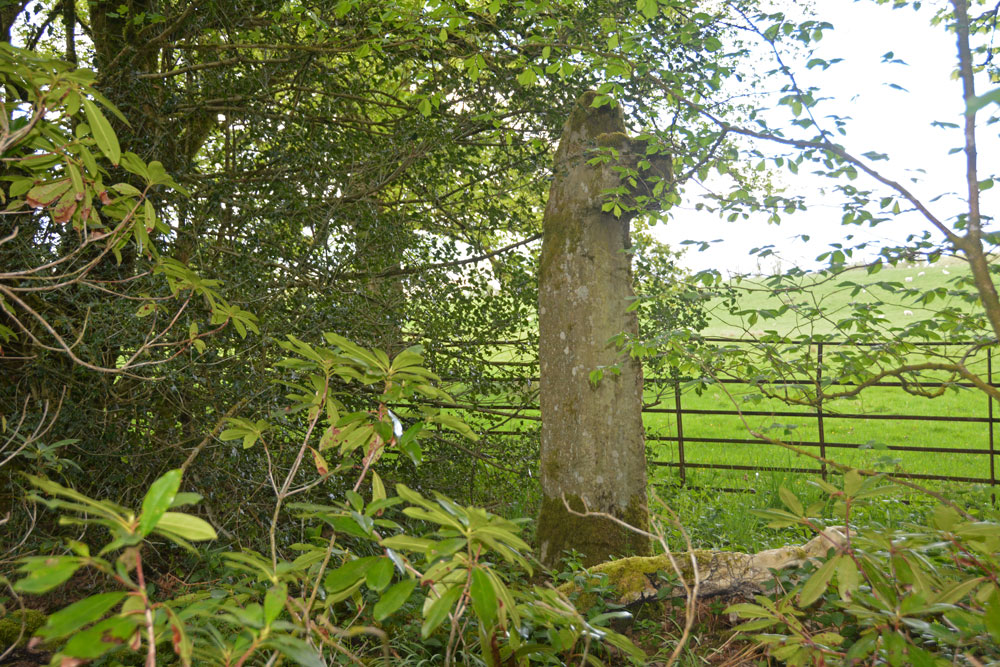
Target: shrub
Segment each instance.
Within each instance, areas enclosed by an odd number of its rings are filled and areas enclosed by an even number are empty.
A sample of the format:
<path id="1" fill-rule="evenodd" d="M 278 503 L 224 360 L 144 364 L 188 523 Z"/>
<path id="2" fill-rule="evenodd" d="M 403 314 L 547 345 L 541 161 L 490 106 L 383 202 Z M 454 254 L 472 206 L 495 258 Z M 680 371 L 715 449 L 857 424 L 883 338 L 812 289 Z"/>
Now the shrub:
<path id="1" fill-rule="evenodd" d="M 1000 524 L 979 520 L 943 498 L 925 521 L 902 526 L 854 525 L 853 512 L 857 506 L 875 502 L 898 487 L 883 483 L 881 476 L 866 477 L 850 470 L 839 488 L 820 479 L 813 482 L 825 492 L 848 538 L 843 545 L 832 545 L 827 558 L 799 581 L 773 598 L 758 596 L 755 603 L 736 604 L 727 609 L 747 620 L 737 628 L 767 650 L 772 657 L 792 665 L 842 663 L 846 664 L 945 665 L 965 660 L 973 664 L 989 664 L 1000 659 L 1000 559 Z M 805 508 L 795 495 L 783 490 L 782 499 L 787 509 L 761 510 L 775 528 L 799 524 L 818 532 L 825 523 L 818 517 L 826 504 L 823 500 Z"/>
<path id="2" fill-rule="evenodd" d="M 407 349 L 392 359 L 380 351 L 363 349 L 333 334 L 326 335 L 333 348 L 322 348 L 291 338 L 283 345 L 292 355 L 278 364 L 288 371 L 291 405 L 285 412 L 305 419 L 302 440 L 289 454 L 275 445 L 289 440 L 278 425 L 236 417 L 221 437 L 266 448 L 268 461 L 291 460 L 282 480 L 271 466 L 269 476 L 276 498 L 270 530 L 271 553 L 265 555 L 248 549 L 224 554 L 225 576 L 211 587 L 167 599 L 155 599 L 142 558 L 147 542 L 156 536 L 193 551 L 193 543 L 214 539 L 214 529 L 199 517 L 173 510 L 199 502 L 198 494 L 181 492 L 182 470 L 170 471 L 151 484 L 138 513 L 108 501 L 98 501 L 41 477 L 29 479 L 43 494 L 34 499 L 66 514 L 63 523 L 103 526 L 111 539 L 95 553 L 87 544 L 67 539 L 69 554 L 23 558 L 15 590 L 37 594 L 56 588 L 82 567 L 94 568 L 114 582 L 114 589 L 82 599 L 51 615 L 36 634 L 47 641 L 64 642 L 57 657 L 91 660 L 123 647 L 147 655 L 147 664 L 155 664 L 160 644 L 168 641 L 181 664 L 244 664 L 255 655 L 278 653 L 301 665 L 322 665 L 321 651 L 333 651 L 354 660 L 366 652 L 388 660 L 395 641 L 438 643 L 447 665 L 461 653 L 488 664 L 598 662 L 598 644 L 608 644 L 638 660 L 643 655 L 630 641 L 606 627 L 613 614 L 588 620 L 558 591 L 523 583 L 533 572 L 518 524 L 478 508 L 461 506 L 439 493 L 424 494 L 399 483 L 391 495 L 374 469 L 381 456 L 405 454 L 419 463 L 421 431 L 433 422 L 470 435 L 468 427 L 452 415 L 430 411 L 413 413 L 408 401 L 416 394 L 450 399 L 432 384 L 438 379 L 423 367 L 418 349 Z M 328 504 L 284 502 L 290 497 L 328 482 L 337 474 L 357 475 L 353 486 Z M 327 533 L 310 530 L 307 543 L 280 544 L 279 524 L 285 510 Z M 368 397 L 367 409 L 347 411 L 341 396 Z M 302 464 L 309 457 L 314 465 L 307 471 Z"/>

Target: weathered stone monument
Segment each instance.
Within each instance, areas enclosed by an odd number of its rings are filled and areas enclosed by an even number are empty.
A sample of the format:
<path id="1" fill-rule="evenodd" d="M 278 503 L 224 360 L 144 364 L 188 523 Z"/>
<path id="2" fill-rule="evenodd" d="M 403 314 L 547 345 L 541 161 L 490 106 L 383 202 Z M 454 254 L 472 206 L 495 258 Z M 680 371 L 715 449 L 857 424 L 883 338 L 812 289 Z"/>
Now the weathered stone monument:
<path id="1" fill-rule="evenodd" d="M 647 528 L 646 470 L 642 416 L 642 372 L 639 362 L 620 353 L 610 339 L 621 333 L 638 334 L 636 313 L 626 311 L 634 298 L 629 237 L 631 212 L 602 211 L 609 190 L 626 186 L 626 198 L 647 193 L 659 179 L 671 179 L 669 155 L 646 157 L 646 143 L 627 136 L 621 107 L 592 107 L 596 93 L 587 93 L 578 100 L 563 130 L 555 158 L 554 176 L 544 217 L 539 282 L 539 335 L 541 431 L 541 479 L 543 499 L 537 530 L 541 561 L 554 565 L 567 548 L 582 552 L 587 565 L 606 560 L 613 555 L 649 552 L 648 540 L 605 518 L 576 516 L 565 508 L 564 499 L 575 510 L 607 513 L 639 528 Z M 598 384 L 590 382 L 590 372 L 598 368 L 618 365 L 619 373 L 607 372 Z M 622 178 L 622 168 L 636 170 L 640 160 L 648 161 L 631 182 Z"/>

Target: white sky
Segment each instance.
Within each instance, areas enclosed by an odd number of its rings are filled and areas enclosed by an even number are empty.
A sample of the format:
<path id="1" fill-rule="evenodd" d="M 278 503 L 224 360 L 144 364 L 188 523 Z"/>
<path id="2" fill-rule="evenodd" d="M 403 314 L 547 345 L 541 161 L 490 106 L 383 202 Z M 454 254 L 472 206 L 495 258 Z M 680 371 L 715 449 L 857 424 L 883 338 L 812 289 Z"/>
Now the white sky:
<path id="1" fill-rule="evenodd" d="M 874 163 L 879 171 L 911 188 L 941 219 L 949 219 L 963 209 L 956 193 L 929 204 L 939 194 L 964 192 L 965 165 L 963 152 L 948 156 L 949 149 L 963 145 L 961 129 L 946 130 L 930 126 L 934 120 L 962 123 L 961 84 L 950 76 L 956 62 L 955 38 L 941 27 L 930 27 L 931 11 L 896 10 L 865 1 L 819 0 L 815 18 L 831 22 L 836 28 L 825 33 L 814 54 L 827 60 L 838 57 L 845 59 L 827 70 L 805 68 L 806 58 L 794 59 L 783 55 L 803 88 L 818 86 L 821 95 L 835 99 L 819 106 L 818 117 L 831 112 L 852 118 L 847 135 L 838 140 L 855 156 L 873 150 L 890 155 L 890 160 Z M 673 211 L 671 221 L 658 227 L 660 239 L 678 249 L 682 240 L 724 240 L 705 252 L 689 249 L 681 263 L 693 270 L 716 268 L 728 272 L 771 273 L 777 260 L 747 255 L 750 248 L 772 243 L 783 259 L 782 266 L 816 267 L 815 257 L 828 249 L 827 243 L 844 241 L 846 233 L 855 233 L 855 241 L 870 238 L 904 244 L 907 235 L 927 227 L 916 214 L 905 214 L 874 229 L 840 225 L 842 195 L 820 191 L 833 185 L 833 180 L 811 176 L 804 162 L 797 177 L 786 171 L 780 176 L 789 194 L 805 194 L 809 210 L 784 217 L 781 226 L 767 225 L 765 213 L 755 219 L 726 223 L 713 214 L 694 211 L 691 201 Z M 985 127 L 987 113 L 979 112 L 979 179 L 994 174 L 1000 149 L 996 126 Z M 984 193 L 983 211 L 987 216 L 995 206 L 999 187 Z M 882 64 L 882 55 L 889 51 L 909 65 Z M 978 79 L 976 92 L 981 95 L 997 85 Z M 864 189 L 877 184 L 861 176 L 853 184 Z M 792 238 L 799 234 L 810 234 L 809 244 Z M 888 81 L 901 85 L 908 93 L 888 87 Z M 918 168 L 926 169 L 926 175 L 912 171 Z M 790 112 L 782 111 L 783 119 L 790 119 Z M 691 186 L 687 192 L 692 195 L 698 188 Z M 778 115 L 768 120 L 774 126 Z"/>

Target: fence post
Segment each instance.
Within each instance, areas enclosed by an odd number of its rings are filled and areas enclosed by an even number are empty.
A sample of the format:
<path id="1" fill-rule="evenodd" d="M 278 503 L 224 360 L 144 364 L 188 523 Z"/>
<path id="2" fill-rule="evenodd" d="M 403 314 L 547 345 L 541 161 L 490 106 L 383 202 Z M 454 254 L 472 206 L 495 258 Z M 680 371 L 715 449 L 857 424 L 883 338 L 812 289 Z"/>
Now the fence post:
<path id="1" fill-rule="evenodd" d="M 683 429 L 682 418 L 682 403 L 681 398 L 680 377 L 675 377 L 675 408 L 679 462 L 680 481 L 682 486 L 686 484 L 685 458 Z"/>
<path id="2" fill-rule="evenodd" d="M 994 420 L 994 401 L 991 395 L 987 395 L 988 405 L 989 430 L 990 474 L 990 478 L 991 488 L 995 488 L 997 481 L 995 470 Z M 992 363 L 992 347 L 987 347 L 987 364 L 988 382 L 991 387 L 993 386 Z M 996 505 L 996 496 L 995 491 L 991 494 L 993 504 Z"/>
<path id="3" fill-rule="evenodd" d="M 822 341 L 817 344 L 817 367 L 816 380 L 817 402 L 818 439 L 820 450 L 820 455 L 823 460 L 821 464 L 821 474 L 824 480 L 827 478 L 827 466 L 825 462 L 826 456 L 822 393 L 822 374 L 823 352 L 824 345 Z"/>

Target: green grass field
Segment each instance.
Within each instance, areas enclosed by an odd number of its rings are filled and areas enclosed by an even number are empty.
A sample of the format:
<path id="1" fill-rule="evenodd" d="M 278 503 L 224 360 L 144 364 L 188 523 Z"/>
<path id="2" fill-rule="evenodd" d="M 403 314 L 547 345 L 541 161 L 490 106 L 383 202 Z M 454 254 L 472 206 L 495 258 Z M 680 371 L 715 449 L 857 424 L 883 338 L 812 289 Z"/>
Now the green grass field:
<path id="1" fill-rule="evenodd" d="M 700 395 L 689 388 L 681 394 L 684 410 L 724 411 L 749 410 L 753 415 L 683 414 L 685 464 L 748 466 L 766 470 L 722 470 L 686 467 L 684 489 L 680 489 L 678 468 L 656 465 L 680 461 L 678 443 L 657 439 L 678 436 L 673 388 L 656 395 L 657 385 L 647 375 L 647 402 L 659 402 L 645 416 L 652 485 L 657 494 L 677 510 L 700 544 L 727 545 L 741 549 L 762 548 L 791 540 L 787 532 L 768 531 L 747 509 L 778 506 L 777 491 L 783 485 L 808 498 L 819 496 L 808 480 L 816 475 L 775 472 L 767 468 L 820 468 L 818 462 L 781 447 L 763 442 L 715 443 L 696 440 L 754 440 L 751 430 L 791 443 L 819 441 L 819 429 L 814 408 L 787 405 L 777 399 L 754 400 L 757 390 L 746 384 L 709 385 Z M 989 404 L 985 395 L 974 389 L 955 387 L 934 400 L 912 395 L 897 387 L 872 387 L 856 399 L 825 402 L 823 431 L 826 457 L 851 466 L 898 473 L 991 479 Z M 745 311 L 773 311 L 781 301 L 821 304 L 831 317 L 808 326 L 792 312 L 751 326 L 724 312 L 720 304 L 711 304 L 711 322 L 704 336 L 744 337 L 774 330 L 791 337 L 812 333 L 834 333 L 833 321 L 851 309 L 851 302 L 881 300 L 886 330 L 933 315 L 935 309 L 957 301 L 939 300 L 924 308 L 914 303 L 914 294 L 945 287 L 964 271 L 961 265 L 943 263 L 932 266 L 899 266 L 868 276 L 863 270 L 823 284 L 807 292 L 786 293 L 781 298 L 747 280 L 740 285 L 751 289 L 739 303 Z M 989 504 L 989 485 L 961 485 L 919 480 L 921 484 L 963 495 L 971 506 Z M 913 499 L 882 504 L 889 521 L 916 511 Z M 851 289 L 837 285 L 847 279 L 866 285 L 880 280 L 883 284 L 851 296 Z M 924 421 L 888 418 L 894 415 L 978 419 L 983 421 Z M 982 351 L 967 361 L 970 368 L 986 376 L 986 354 Z M 509 353 L 500 350 L 495 361 L 517 361 Z M 921 447 L 930 451 L 899 451 L 895 447 Z M 818 454 L 821 448 L 810 444 L 803 448 Z M 735 493 L 718 493 L 719 488 L 742 491 Z M 781 416 L 787 412 L 798 412 L 802 416 Z M 1000 432 L 996 432 L 996 446 L 1000 450 Z M 862 418 L 842 418 L 837 415 L 858 415 Z"/>
<path id="2" fill-rule="evenodd" d="M 968 273 L 965 265 L 955 260 L 942 260 L 930 266 L 919 264 L 901 264 L 870 275 L 863 269 L 853 269 L 825 282 L 807 274 L 800 282 L 809 289 L 801 291 L 789 290 L 776 295 L 765 277 L 744 279 L 735 283 L 740 293 L 739 305 L 743 310 L 760 312 L 773 311 L 783 304 L 822 307 L 826 314 L 824 319 L 805 319 L 792 310 L 773 319 L 762 319 L 752 324 L 729 314 L 719 300 L 709 304 L 709 323 L 703 335 L 739 338 L 772 330 L 791 337 L 807 334 L 825 334 L 834 332 L 836 321 L 850 312 L 852 303 L 871 304 L 882 301 L 881 313 L 887 325 L 903 326 L 915 320 L 930 317 L 945 305 L 955 305 L 967 310 L 968 306 L 953 297 L 937 300 L 924 307 L 918 301 L 926 292 L 942 288 L 950 289 L 957 278 Z M 843 286 L 847 281 L 867 286 L 865 290 L 854 295 L 852 286 Z"/>
<path id="3" fill-rule="evenodd" d="M 922 421 L 886 418 L 893 415 L 931 416 L 986 419 L 990 405 L 981 392 L 957 387 L 934 400 L 912 395 L 896 387 L 871 387 L 854 400 L 825 403 L 824 436 L 827 457 L 854 466 L 912 473 L 990 479 L 990 424 L 983 422 Z M 805 303 L 823 306 L 829 317 L 816 322 L 803 322 L 793 311 L 752 325 L 727 313 L 720 303 L 710 304 L 711 320 L 705 336 L 744 337 L 772 330 L 792 337 L 808 333 L 834 333 L 834 322 L 850 310 L 852 302 L 872 303 L 880 299 L 886 327 L 903 326 L 917 318 L 930 317 L 937 308 L 961 303 L 953 297 L 935 301 L 925 308 L 915 303 L 918 294 L 947 287 L 965 270 L 959 263 L 945 262 L 932 265 L 901 265 L 869 275 L 864 271 L 853 271 L 805 291 L 776 294 L 764 285 L 765 279 L 742 281 L 740 308 L 746 311 L 773 311 L 782 303 Z M 744 417 L 723 415 L 683 415 L 685 438 L 751 439 L 750 428 L 785 441 L 818 442 L 819 430 L 815 412 L 806 407 L 790 407 L 777 400 L 747 403 L 757 392 L 747 385 L 712 386 L 700 396 L 689 390 L 683 394 L 684 409 L 807 413 L 800 417 L 756 415 Z M 777 446 L 757 444 L 716 444 L 692 442 L 685 445 L 685 462 L 802 468 L 816 468 L 818 463 Z M 676 416 L 668 412 L 647 415 L 646 421 L 650 437 L 676 436 Z M 653 458 L 675 462 L 680 458 L 677 444 L 652 441 Z M 986 353 L 980 353 L 967 365 L 986 376 Z M 930 448 L 943 451 L 914 452 L 893 450 L 897 446 Z M 871 287 L 852 295 L 854 288 L 840 285 L 847 280 Z M 860 419 L 837 418 L 838 414 L 868 416 Z M 737 481 L 750 475 L 740 473 L 727 475 Z M 979 450 L 979 453 L 959 453 L 955 450 Z M 806 447 L 819 454 L 819 446 Z"/>

